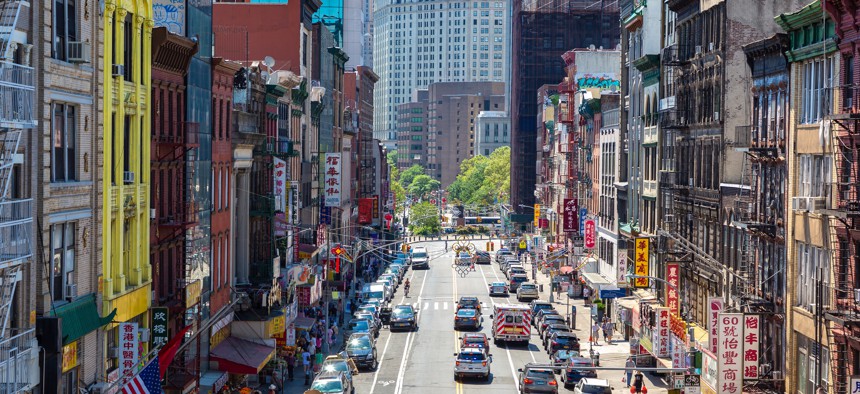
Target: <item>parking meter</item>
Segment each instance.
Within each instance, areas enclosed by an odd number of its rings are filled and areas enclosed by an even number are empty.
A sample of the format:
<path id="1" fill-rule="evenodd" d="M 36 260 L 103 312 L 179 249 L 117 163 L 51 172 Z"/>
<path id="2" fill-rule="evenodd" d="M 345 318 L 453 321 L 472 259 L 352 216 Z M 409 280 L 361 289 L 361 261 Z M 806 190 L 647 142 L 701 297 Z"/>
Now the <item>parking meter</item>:
<path id="1" fill-rule="evenodd" d="M 576 319 L 577 309 L 575 305 L 570 306 L 570 322 L 569 322 L 572 329 L 575 330 L 576 328 Z"/>

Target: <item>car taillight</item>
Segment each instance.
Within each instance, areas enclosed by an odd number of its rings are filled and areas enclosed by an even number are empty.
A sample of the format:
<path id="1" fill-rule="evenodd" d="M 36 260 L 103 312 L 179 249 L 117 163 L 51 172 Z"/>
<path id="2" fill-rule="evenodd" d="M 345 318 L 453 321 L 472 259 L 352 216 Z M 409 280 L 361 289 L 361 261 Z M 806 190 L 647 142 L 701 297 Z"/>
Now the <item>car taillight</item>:
<path id="1" fill-rule="evenodd" d="M 460 364 L 460 362 L 458 361 L 456 361 L 456 366 L 459 366 Z"/>
<path id="2" fill-rule="evenodd" d="M 534 383 L 534 380 L 528 378 L 524 378 L 523 383 L 526 384 L 530 384 Z"/>
<path id="3" fill-rule="evenodd" d="M 487 364 L 486 360 L 485 362 L 484 360 L 482 363 L 482 366 L 486 366 Z"/>
<path id="4" fill-rule="evenodd" d="M 552 380 L 547 383 L 551 386 L 556 386 L 557 384 L 558 383 L 554 380 Z"/>

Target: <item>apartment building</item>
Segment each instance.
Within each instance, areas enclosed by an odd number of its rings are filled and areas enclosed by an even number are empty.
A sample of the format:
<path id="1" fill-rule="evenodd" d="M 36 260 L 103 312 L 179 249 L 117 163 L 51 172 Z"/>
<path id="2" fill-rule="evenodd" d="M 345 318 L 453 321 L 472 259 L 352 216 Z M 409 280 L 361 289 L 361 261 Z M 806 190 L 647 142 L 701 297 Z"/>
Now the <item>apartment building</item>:
<path id="1" fill-rule="evenodd" d="M 428 90 L 415 90 L 415 98 L 412 102 L 401 104 L 397 107 L 398 122 L 397 127 L 397 165 L 402 171 L 416 164 L 428 168 L 428 161 L 427 142 L 429 138 L 428 118 L 429 114 Z"/>
<path id="2" fill-rule="evenodd" d="M 475 135 L 475 155 L 489 156 L 494 151 L 499 148 L 510 145 L 511 138 L 510 119 L 506 111 L 482 111 L 478 114 L 475 126 L 476 130 Z"/>

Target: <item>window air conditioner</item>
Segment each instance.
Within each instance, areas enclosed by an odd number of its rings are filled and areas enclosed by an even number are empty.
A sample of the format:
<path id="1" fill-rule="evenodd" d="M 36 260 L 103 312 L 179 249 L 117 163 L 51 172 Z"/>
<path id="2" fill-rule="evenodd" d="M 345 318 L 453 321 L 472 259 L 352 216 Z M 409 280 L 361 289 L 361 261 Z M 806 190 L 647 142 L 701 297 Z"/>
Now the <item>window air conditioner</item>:
<path id="1" fill-rule="evenodd" d="M 808 211 L 808 198 L 806 197 L 792 197 L 792 210 L 797 211 Z"/>
<path id="2" fill-rule="evenodd" d="M 104 382 L 100 382 L 102 383 L 97 383 L 92 385 L 88 390 L 89 394 L 102 394 L 106 393 L 108 388 L 111 384 Z"/>
<path id="3" fill-rule="evenodd" d="M 64 299 L 65 298 L 69 299 L 77 297 L 77 288 L 76 284 L 67 284 L 65 287 Z"/>
<path id="4" fill-rule="evenodd" d="M 134 173 L 130 171 L 125 171 L 123 177 L 123 183 L 126 184 L 133 184 L 135 180 L 135 178 Z"/>
<path id="5" fill-rule="evenodd" d="M 150 338 L 150 329 L 146 328 L 141 328 L 138 330 L 139 336 L 139 340 L 142 342 L 148 342 Z"/>
<path id="6" fill-rule="evenodd" d="M 120 64 L 114 64 L 112 70 L 112 76 L 116 77 L 119 76 L 124 76 L 125 74 L 125 70 L 124 65 Z"/>
<path id="7" fill-rule="evenodd" d="M 715 46 L 713 42 L 710 42 L 708 46 L 708 50 L 710 51 L 714 51 Z"/>
<path id="8" fill-rule="evenodd" d="M 71 63 L 90 63 L 91 53 L 91 48 L 89 42 L 77 41 L 71 41 L 73 42 L 68 42 L 67 47 L 68 61 Z"/>
<path id="9" fill-rule="evenodd" d="M 696 45 L 695 48 L 695 54 L 698 55 L 702 53 L 702 46 L 700 45 Z"/>

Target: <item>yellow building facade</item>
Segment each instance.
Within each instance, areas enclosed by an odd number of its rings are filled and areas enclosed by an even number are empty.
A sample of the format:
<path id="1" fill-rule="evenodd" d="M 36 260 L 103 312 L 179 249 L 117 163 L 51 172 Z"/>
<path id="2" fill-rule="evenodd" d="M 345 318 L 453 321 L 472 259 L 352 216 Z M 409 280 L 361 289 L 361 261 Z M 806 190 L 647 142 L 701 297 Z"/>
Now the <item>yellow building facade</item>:
<path id="1" fill-rule="evenodd" d="M 152 4 L 150 0 L 107 0 L 104 7 L 103 97 L 104 151 L 102 167 L 103 171 L 103 196 L 102 272 L 100 290 L 103 296 L 103 311 L 118 310 L 114 322 L 136 322 L 141 327 L 149 327 L 148 311 L 151 301 L 152 270 L 149 260 L 149 206 L 151 99 L 151 39 L 153 25 Z M 118 336 L 117 328 L 115 324 L 108 326 L 108 352 Z M 109 351 L 107 355 L 109 369 L 115 362 Z"/>

